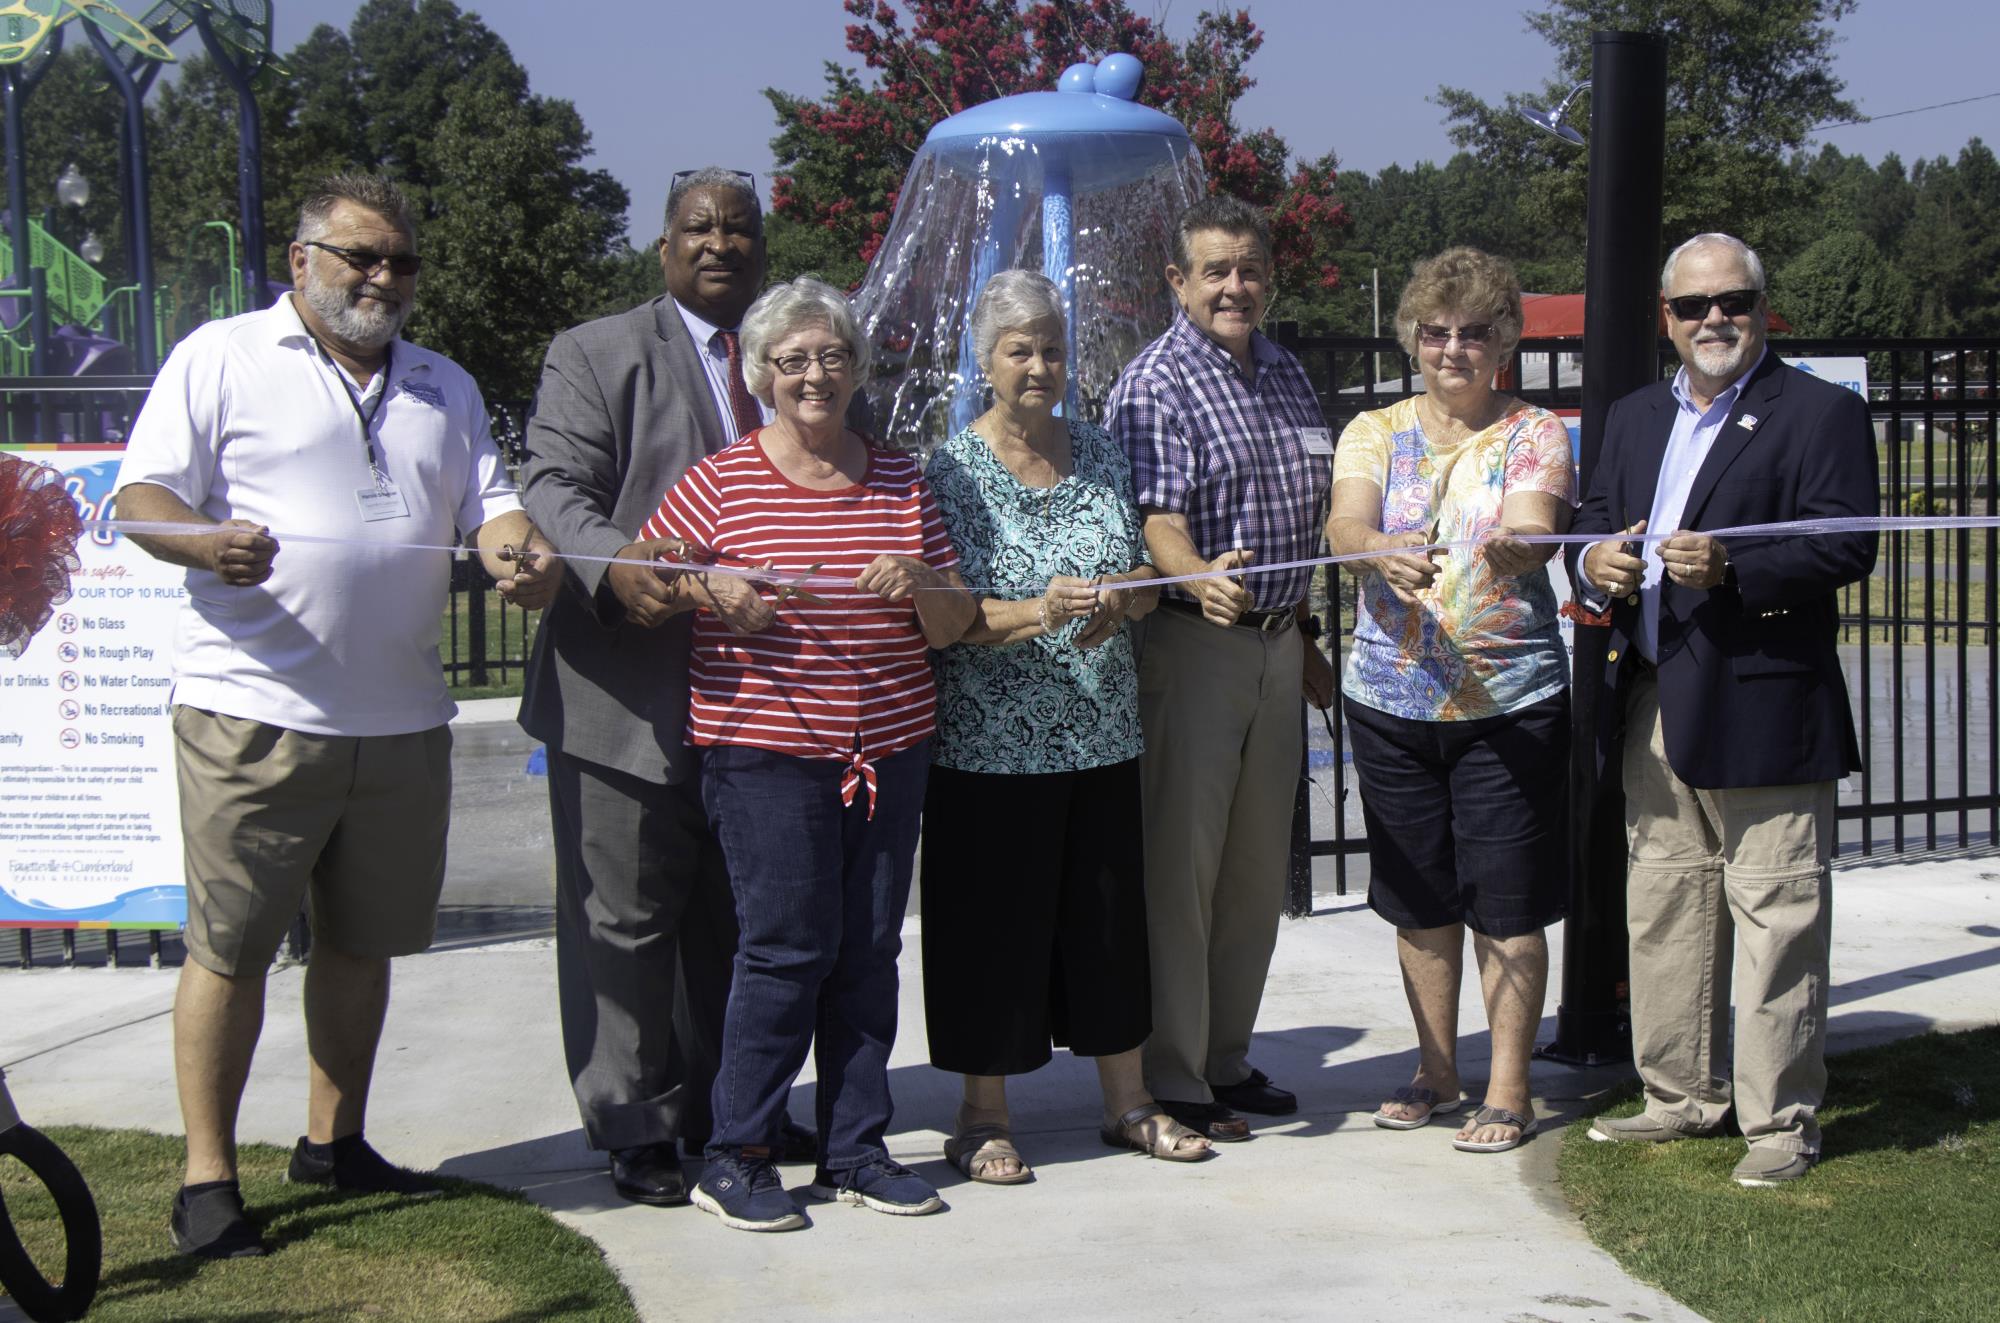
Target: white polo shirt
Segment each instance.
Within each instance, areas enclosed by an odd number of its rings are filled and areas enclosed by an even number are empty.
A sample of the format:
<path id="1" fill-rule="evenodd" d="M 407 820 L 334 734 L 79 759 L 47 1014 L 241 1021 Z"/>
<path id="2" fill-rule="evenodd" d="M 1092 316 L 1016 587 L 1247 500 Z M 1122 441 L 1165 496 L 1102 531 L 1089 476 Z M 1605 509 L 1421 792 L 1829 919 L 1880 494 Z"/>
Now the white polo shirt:
<path id="1" fill-rule="evenodd" d="M 388 372 L 377 372 L 359 403 L 364 414 L 379 403 L 371 433 L 378 462 L 401 500 L 386 503 L 392 517 L 364 518 L 359 492 L 375 492 L 351 378 L 317 347 L 287 296 L 268 309 L 202 325 L 173 348 L 134 426 L 116 484 L 153 483 L 215 520 L 237 518 L 268 526 L 281 543 L 269 580 L 255 588 L 229 587 L 207 570 L 189 570 L 176 639 L 174 702 L 312 733 L 366 737 L 426 730 L 448 721 L 456 710 L 444 686 L 438 650 L 451 558 L 442 552 L 395 549 L 387 543 L 445 545 L 520 504 L 491 435 L 481 394 L 466 371 L 435 352 L 396 340 Z M 344 539 L 350 546 L 287 541 L 286 534 Z"/>

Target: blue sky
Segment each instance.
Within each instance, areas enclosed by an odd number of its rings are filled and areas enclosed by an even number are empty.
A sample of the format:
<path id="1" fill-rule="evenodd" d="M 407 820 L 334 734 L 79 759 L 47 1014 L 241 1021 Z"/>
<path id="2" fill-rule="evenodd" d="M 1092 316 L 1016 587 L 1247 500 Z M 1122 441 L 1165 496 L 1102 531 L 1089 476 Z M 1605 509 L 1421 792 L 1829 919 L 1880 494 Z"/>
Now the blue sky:
<path id="1" fill-rule="evenodd" d="M 597 167 L 611 171 L 631 192 L 630 230 L 636 243 L 654 238 L 671 172 L 713 162 L 754 171 L 767 195 L 774 121 L 763 87 L 817 96 L 824 60 L 856 63 L 844 48 L 845 13 L 838 0 L 601 0 L 552 6 L 545 0 L 461 0 L 507 42 L 539 93 L 573 100 L 593 134 Z M 1248 8 L 1267 39 L 1248 71 L 1260 81 L 1238 104 L 1239 125 L 1276 128 L 1299 157 L 1335 150 L 1344 165 L 1373 172 L 1388 164 L 1447 159 L 1452 151 L 1439 108 L 1427 100 L 1441 83 L 1465 87 L 1490 100 L 1539 88 L 1554 65 L 1549 48 L 1525 26 L 1522 7 L 1474 0 L 1432 0 L 1420 5 L 1386 5 L 1335 0 L 1228 0 Z M 1878 115 L 2000 91 L 2000 7 L 1991 0 L 1865 0 L 1838 25 L 1837 71 L 1863 113 Z M 1874 159 L 1894 150 L 1906 159 L 1956 153 L 1972 135 L 2000 145 L 2000 96 L 1976 103 L 1829 131 L 1824 140 Z M 346 26 L 358 0 L 275 0 L 278 48 L 291 49 L 320 21 Z M 1134 11 L 1162 16 L 1170 34 L 1186 35 L 1202 5 L 1189 0 L 1129 0 Z"/>

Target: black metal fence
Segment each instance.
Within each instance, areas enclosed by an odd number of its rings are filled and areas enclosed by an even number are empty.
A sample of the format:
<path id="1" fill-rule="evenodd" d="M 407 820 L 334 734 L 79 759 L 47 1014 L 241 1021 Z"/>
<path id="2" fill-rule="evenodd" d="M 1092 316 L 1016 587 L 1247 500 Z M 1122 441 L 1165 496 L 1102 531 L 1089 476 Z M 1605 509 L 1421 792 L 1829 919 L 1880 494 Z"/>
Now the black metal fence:
<path id="1" fill-rule="evenodd" d="M 1885 535 L 1874 575 L 1842 592 L 1841 635 L 1865 766 L 1843 784 L 1839 811 L 1846 845 L 1866 853 L 1970 844 L 2000 837 L 2000 731 L 1992 717 L 2000 691 L 2000 650 L 1993 635 L 2000 613 L 2000 562 L 1992 530 L 1931 530 Z M 1989 516 L 2000 510 L 1993 449 L 2000 422 L 2000 338 L 1839 340 L 1775 337 L 1771 347 L 1785 357 L 1864 359 L 1880 460 L 1883 514 Z M 1402 398 L 1421 382 L 1401 347 L 1387 339 L 1301 336 L 1281 325 L 1275 335 L 1301 358 L 1335 434 L 1355 415 Z M 1581 357 L 1576 340 L 1530 340 L 1520 344 L 1512 392 L 1559 412 L 1581 407 Z M 1332 831 L 1309 842 L 1313 856 L 1333 856 L 1337 890 L 1345 892 L 1348 858 L 1366 850 L 1366 840 L 1348 825 L 1350 792 L 1343 722 L 1331 721 L 1332 756 L 1322 771 L 1334 809 Z M 1337 670 L 1354 631 L 1352 585 L 1330 584 L 1327 639 Z M 1678 367 L 1670 343 L 1659 344 L 1662 376 Z"/>

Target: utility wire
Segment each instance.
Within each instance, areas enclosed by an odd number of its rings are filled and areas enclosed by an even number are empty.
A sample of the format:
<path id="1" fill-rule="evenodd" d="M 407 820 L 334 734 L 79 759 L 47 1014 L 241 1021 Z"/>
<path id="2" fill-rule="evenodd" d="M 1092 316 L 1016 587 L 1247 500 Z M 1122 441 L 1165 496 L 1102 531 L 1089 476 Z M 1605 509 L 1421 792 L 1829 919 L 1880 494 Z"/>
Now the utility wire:
<path id="1" fill-rule="evenodd" d="M 1817 133 L 1825 130 L 1871 123 L 1878 121 L 1942 108 L 1946 108 L 2000 97 L 2000 90 L 1971 97 L 1883 114 L 1868 116 L 1853 120 L 1830 123 L 1813 126 L 1808 132 Z"/>

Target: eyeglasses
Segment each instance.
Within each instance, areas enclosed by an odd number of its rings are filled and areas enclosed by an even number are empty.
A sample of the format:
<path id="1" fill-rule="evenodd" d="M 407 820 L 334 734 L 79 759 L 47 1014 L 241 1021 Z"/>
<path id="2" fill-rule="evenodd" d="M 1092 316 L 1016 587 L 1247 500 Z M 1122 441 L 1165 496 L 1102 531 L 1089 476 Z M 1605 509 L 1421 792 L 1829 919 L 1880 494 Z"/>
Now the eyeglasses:
<path id="1" fill-rule="evenodd" d="M 415 276 L 419 271 L 423 260 L 419 255 L 411 253 L 382 254 L 369 250 L 348 248 L 317 241 L 305 241 L 303 246 L 322 249 L 339 257 L 352 268 L 366 275 L 371 275 L 386 265 L 393 276 L 402 277 Z"/>
<path id="2" fill-rule="evenodd" d="M 704 171 L 691 169 L 674 172 L 670 179 L 670 189 L 684 180 Z M 728 170 L 729 173 L 744 181 L 754 193 L 755 190 L 755 175 L 751 172 L 740 170 Z"/>
<path id="3" fill-rule="evenodd" d="M 1455 336 L 1461 345 L 1484 345 L 1492 338 L 1495 328 L 1491 323 L 1476 323 L 1454 328 L 1419 322 L 1416 328 L 1419 341 L 1426 346 L 1442 348 L 1448 347 Z"/>
<path id="4" fill-rule="evenodd" d="M 770 360 L 780 373 L 787 376 L 803 376 L 813 363 L 817 363 L 828 375 L 837 375 L 845 371 L 853 361 L 853 354 L 847 349 L 835 348 L 822 351 L 815 355 L 796 353 L 775 357 Z"/>
<path id="5" fill-rule="evenodd" d="M 1762 291 L 1751 289 L 1738 289 L 1711 294 L 1691 294 L 1664 299 L 1666 305 L 1678 319 L 1692 322 L 1705 320 L 1710 306 L 1719 307 L 1725 317 L 1733 318 L 1750 314 L 1755 308 Z"/>

